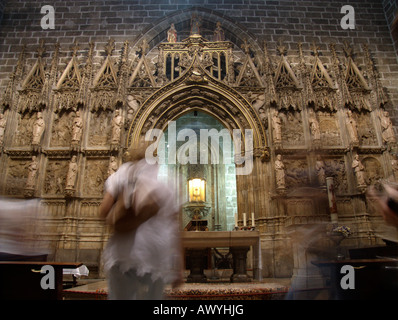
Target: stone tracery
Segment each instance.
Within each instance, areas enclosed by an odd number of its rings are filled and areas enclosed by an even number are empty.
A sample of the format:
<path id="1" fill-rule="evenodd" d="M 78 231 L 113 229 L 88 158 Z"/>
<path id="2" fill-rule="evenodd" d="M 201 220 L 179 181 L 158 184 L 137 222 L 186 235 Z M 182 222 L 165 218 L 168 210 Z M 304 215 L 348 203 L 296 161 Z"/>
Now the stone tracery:
<path id="1" fill-rule="evenodd" d="M 335 45 L 331 43 L 328 55 L 331 63 L 327 64 L 321 60 L 319 49 L 313 48 L 313 55 L 305 56 L 300 43 L 296 54 L 288 53 L 282 42 L 277 45 L 277 51 L 271 56 L 267 43 L 261 51 L 250 42 L 234 43 L 228 40 L 229 30 L 219 23 L 210 42 L 199 33 L 203 25 L 195 25 L 191 36 L 179 41 L 179 31 L 168 40 L 150 48 L 145 36 L 133 48 L 127 41 L 123 43 L 118 58 L 114 41 L 110 40 L 105 47 L 104 57 L 95 57 L 95 43 L 89 43 L 84 63 L 77 58 L 78 46 L 72 48 L 71 57 L 66 66 L 59 64 L 60 45 L 56 45 L 48 66 L 45 57 L 45 44 L 41 43 L 38 49 L 36 64 L 24 75 L 21 70 L 25 60 L 22 54 L 2 99 L 2 116 L 8 111 L 1 156 L 9 162 L 2 173 L 4 181 L 28 179 L 29 188 L 34 187 L 33 193 L 26 194 L 13 183 L 2 189 L 9 194 L 41 197 L 49 203 L 57 197 L 78 203 L 100 197 L 105 179 L 115 168 L 115 160 L 120 160 L 123 152 L 130 143 L 152 128 L 166 129 L 168 122 L 190 111 L 198 110 L 213 116 L 229 129 L 253 129 L 255 141 L 253 153 L 256 160 L 253 176 L 238 178 L 238 188 L 244 191 L 255 188 L 259 190 L 247 204 L 243 191 L 238 199 L 239 213 L 253 209 L 262 220 L 260 226 L 266 234 L 272 223 L 280 224 L 271 217 L 292 213 L 282 211 L 278 196 L 268 196 L 279 191 L 292 190 L 303 184 L 309 185 L 313 183 L 324 185 L 325 175 L 334 177 L 338 195 L 358 195 L 357 186 L 361 187 L 395 169 L 391 166 L 392 154 L 397 152 L 395 138 L 391 133 L 390 124 L 382 108 L 388 104 L 375 71 L 375 66 L 370 64 L 369 52 L 366 47 L 363 52 L 367 66 L 358 67 L 352 48 L 347 45 L 343 47 L 345 57 L 338 56 Z M 367 156 L 360 174 L 352 172 L 353 152 Z M 33 156 L 42 157 L 35 177 L 40 183 L 32 184 L 33 174 L 28 174 L 28 166 Z M 33 134 L 34 122 L 42 113 L 45 126 L 44 136 Z M 285 172 L 283 181 L 274 169 L 275 161 L 280 153 Z M 83 191 L 75 178 L 84 177 L 88 187 Z M 354 120 L 347 123 L 352 114 L 356 118 L 358 130 L 350 127 Z M 69 160 L 74 170 L 68 175 Z M 322 159 L 322 166 L 316 165 L 319 155 Z M 363 76 L 362 68 L 367 68 L 367 78 Z M 11 137 L 14 130 L 18 132 L 16 140 Z M 363 179 L 362 172 L 367 172 L 369 179 Z"/>

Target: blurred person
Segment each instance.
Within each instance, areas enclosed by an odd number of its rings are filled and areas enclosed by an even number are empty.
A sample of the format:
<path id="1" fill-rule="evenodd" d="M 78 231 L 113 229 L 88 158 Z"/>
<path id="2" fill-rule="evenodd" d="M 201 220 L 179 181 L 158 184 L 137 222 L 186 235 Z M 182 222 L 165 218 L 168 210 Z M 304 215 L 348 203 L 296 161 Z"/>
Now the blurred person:
<path id="1" fill-rule="evenodd" d="M 383 183 L 375 186 L 371 186 L 368 190 L 368 197 L 374 201 L 378 210 L 388 225 L 398 228 L 398 186 L 394 186 L 388 183 Z"/>
<path id="2" fill-rule="evenodd" d="M 39 216 L 39 200 L 21 200 L 1 198 L 0 201 L 0 261 L 35 260 L 45 260 L 45 258 L 48 253 L 43 245 L 38 241 L 36 228 Z"/>
<path id="3" fill-rule="evenodd" d="M 109 292 L 108 297 L 112 300 L 118 299 L 131 300 L 139 299 L 155 300 L 162 299 L 164 286 L 171 283 L 174 288 L 182 282 L 182 249 L 179 237 L 178 222 L 179 207 L 169 187 L 159 182 L 157 178 L 158 166 L 148 164 L 145 158 L 146 146 L 143 142 L 138 145 L 130 148 L 124 158 L 126 162 L 113 174 L 105 181 L 105 193 L 100 208 L 100 215 L 115 229 L 103 253 L 104 268 L 106 272 Z"/>

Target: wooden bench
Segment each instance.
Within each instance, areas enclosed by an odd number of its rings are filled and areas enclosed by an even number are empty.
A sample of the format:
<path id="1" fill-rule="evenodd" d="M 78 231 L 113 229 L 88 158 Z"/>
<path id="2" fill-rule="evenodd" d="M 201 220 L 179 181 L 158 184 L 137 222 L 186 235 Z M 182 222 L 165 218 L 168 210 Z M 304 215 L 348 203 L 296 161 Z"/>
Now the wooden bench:
<path id="1" fill-rule="evenodd" d="M 313 261 L 312 263 L 322 269 L 330 270 L 330 286 L 331 299 L 342 300 L 369 300 L 380 299 L 385 300 L 396 299 L 398 295 L 398 260 L 386 258 L 384 259 L 352 259 L 342 260 L 320 261 Z M 355 288 L 351 289 L 344 289 L 341 285 L 341 279 L 345 276 L 345 272 L 342 273 L 342 267 L 346 265 L 354 267 L 354 280 Z"/>
<path id="2" fill-rule="evenodd" d="M 56 262 L 42 261 L 38 262 L 32 261 L 0 261 L 0 299 L 13 300 L 62 300 L 63 296 L 63 268 L 79 268 L 83 263 L 75 262 Z M 55 289 L 43 289 L 41 285 L 41 280 L 46 274 L 41 272 L 41 268 L 46 265 L 54 267 L 55 283 Z"/>

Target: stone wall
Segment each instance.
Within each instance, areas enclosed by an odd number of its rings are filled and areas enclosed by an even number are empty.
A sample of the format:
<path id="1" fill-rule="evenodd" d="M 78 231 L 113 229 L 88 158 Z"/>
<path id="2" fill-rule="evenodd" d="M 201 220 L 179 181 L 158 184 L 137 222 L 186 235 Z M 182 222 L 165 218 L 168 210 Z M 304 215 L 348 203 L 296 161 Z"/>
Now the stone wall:
<path id="1" fill-rule="evenodd" d="M 137 59 L 132 62 L 145 36 L 149 44 L 148 62 L 157 57 L 157 45 L 166 40 L 166 32 L 172 23 L 176 24 L 179 42 L 189 35 L 189 18 L 196 9 L 203 18 L 203 36 L 210 36 L 218 20 L 222 20 L 226 33 L 226 38 L 234 44 L 233 55 L 238 64 L 252 57 L 240 49 L 246 38 L 249 42 L 256 61 L 270 59 L 273 69 L 284 60 L 282 45 L 286 48 L 286 56 L 294 71 L 300 74 L 301 84 L 306 81 L 305 71 L 312 67 L 315 59 L 313 43 L 317 46 L 321 62 L 343 83 L 339 76 L 350 61 L 346 56 L 351 47 L 360 72 L 375 85 L 377 77 L 389 93 L 390 102 L 386 107 L 394 121 L 398 118 L 394 108 L 398 103 L 398 64 L 389 26 L 391 17 L 385 11 L 393 1 L 349 1 L 355 9 L 355 30 L 343 30 L 339 23 L 344 15 L 339 12 L 346 1 L 248 1 L 228 0 L 213 2 L 209 0 L 126 1 L 47 1 L 55 10 L 55 30 L 41 29 L 41 2 L 29 1 L 6 1 L 0 28 L 0 95 L 4 92 L 12 72 L 18 68 L 18 80 L 25 80 L 38 58 L 37 49 L 41 52 L 46 69 L 41 76 L 43 82 L 49 78 L 58 80 L 75 53 L 82 74 L 98 75 L 111 55 L 120 68 L 117 77 L 127 79 L 122 70 L 136 67 Z M 273 106 L 272 110 L 278 107 L 284 117 L 282 135 L 278 147 L 272 132 L 273 126 L 270 110 L 256 125 L 264 129 L 261 138 L 268 141 L 270 150 L 257 150 L 253 175 L 237 178 L 238 205 L 248 214 L 254 211 L 263 239 L 264 276 L 288 276 L 292 274 L 293 261 L 286 227 L 328 220 L 325 201 L 292 196 L 286 201 L 285 196 L 274 193 L 274 163 L 277 152 L 282 152 L 289 176 L 287 180 L 288 191 L 302 185 L 303 171 L 306 181 L 315 181 L 315 177 L 308 177 L 308 168 L 314 168 L 319 149 L 324 152 L 326 165 L 342 176 L 335 178 L 342 183 L 337 186 L 339 211 L 343 213 L 341 222 L 355 225 L 356 237 L 351 241 L 351 245 L 373 244 L 374 236 L 363 194 L 356 192 L 355 178 L 351 166 L 354 148 L 348 149 L 350 138 L 346 137 L 344 105 L 344 101 L 338 105 L 320 106 L 321 140 L 328 143 L 315 146 L 308 126 L 309 115 L 308 104 L 297 112 L 295 105 Z M 36 195 L 44 197 L 43 204 L 57 252 L 55 259 L 80 260 L 97 264 L 108 234 L 96 213 L 102 194 L 102 188 L 111 154 L 121 155 L 127 131 L 122 136 L 120 150 L 113 150 L 110 141 L 110 123 L 115 106 L 103 105 L 96 99 L 87 99 L 83 109 L 84 133 L 81 150 L 70 143 L 71 137 L 58 136 L 75 118 L 73 106 L 67 105 L 61 113 L 52 99 L 45 114 L 50 129 L 43 140 L 42 151 L 34 149 L 33 154 L 39 153 L 40 177 Z M 8 128 L 21 130 L 11 135 L 8 129 L 5 147 L 11 146 L 11 151 L 4 152 L 0 164 L 0 175 L 16 182 L 6 184 L 7 195 L 19 194 L 17 182 L 25 181 L 32 154 L 30 133 L 37 110 L 30 112 L 28 104 L 19 103 L 22 118 L 15 109 L 9 110 Z M 379 123 L 377 118 L 379 93 L 374 86 L 368 94 L 376 112 L 370 113 L 360 107 L 357 113 L 362 137 L 359 153 L 374 177 L 380 177 L 375 158 L 386 173 L 391 173 L 390 155 L 381 140 Z M 247 88 L 234 81 L 235 89 L 213 79 L 214 91 L 185 89 L 179 90 L 180 97 L 188 101 L 195 90 L 199 92 L 200 104 L 192 106 L 216 113 L 223 107 L 233 108 L 223 97 L 229 97 L 229 90 L 241 90 L 239 96 L 245 116 L 259 112 L 261 104 L 243 109 L 247 101 L 256 102 Z M 63 191 L 72 154 L 78 154 L 79 172 L 75 195 Z M 177 105 L 178 97 L 166 94 L 157 111 L 169 104 L 175 106 L 175 111 L 185 107 Z M 148 88 L 140 88 L 143 101 L 160 87 L 153 85 Z M 81 87 L 89 95 L 94 82 L 92 78 L 85 78 Z M 26 46 L 23 65 L 16 68 L 24 44 Z M 239 112 L 233 112 L 237 121 L 245 125 L 245 120 Z M 116 50 L 111 50 L 107 44 L 111 37 L 115 40 Z M 301 100 L 295 90 L 293 97 L 281 92 L 289 99 Z M 46 53 L 40 51 L 41 40 L 45 40 Z M 364 130 L 370 128 L 369 123 L 377 123 L 370 134 Z M 130 57 L 123 56 L 126 46 L 130 46 Z M 79 42 L 79 50 L 71 49 L 75 41 Z M 268 90 L 273 79 L 269 81 L 261 90 Z M 261 159 L 259 151 L 271 151 Z M 264 40 L 267 44 L 267 55 L 262 50 Z M 21 91 L 19 82 L 13 95 Z M 217 107 L 211 105 L 221 99 L 222 103 Z M 52 98 L 57 91 L 50 87 Z M 54 49 L 58 41 L 60 45 L 59 51 Z M 23 101 L 30 102 L 26 93 Z M 100 125 L 104 126 L 109 132 L 102 131 Z M 337 65 L 335 56 L 342 60 Z M 371 58 L 376 68 L 372 69 Z M 123 112 L 128 112 L 126 103 Z M 343 47 L 345 41 L 349 46 Z"/>
<path id="2" fill-rule="evenodd" d="M 394 0 L 383 0 L 383 5 L 386 17 L 387 22 L 390 29 L 396 50 L 397 54 L 398 52 L 398 2 Z"/>
<path id="3" fill-rule="evenodd" d="M 389 28 L 395 1 L 359 0 L 352 0 L 349 4 L 355 8 L 355 30 L 343 30 L 339 24 L 343 16 L 340 12 L 341 7 L 348 2 L 344 1 L 254 1 L 227 0 L 214 2 L 207 0 L 134 1 L 126 0 L 94 1 L 47 1 L 46 4 L 55 6 L 55 30 L 43 30 L 39 24 L 43 15 L 39 12 L 43 3 L 32 0 L 5 1 L 3 20 L 0 27 L 0 38 L 5 39 L 0 47 L 0 88 L 4 88 L 13 65 L 15 65 L 23 44 L 29 45 L 27 52 L 33 55 L 40 39 L 45 39 L 48 44 L 59 41 L 62 47 L 69 47 L 77 38 L 82 45 L 92 40 L 98 43 L 105 43 L 111 37 L 115 38 L 119 50 L 126 37 L 132 44 L 144 33 L 161 21 L 168 19 L 172 22 L 176 13 L 195 7 L 199 7 L 239 25 L 260 44 L 263 39 L 274 44 L 282 37 L 292 51 L 296 51 L 296 44 L 299 40 L 309 45 L 314 41 L 324 47 L 330 42 L 340 43 L 348 41 L 355 45 L 367 43 L 381 75 L 383 85 L 390 90 L 393 105 L 398 104 L 398 68 Z M 386 24 L 386 17 L 390 21 Z"/>

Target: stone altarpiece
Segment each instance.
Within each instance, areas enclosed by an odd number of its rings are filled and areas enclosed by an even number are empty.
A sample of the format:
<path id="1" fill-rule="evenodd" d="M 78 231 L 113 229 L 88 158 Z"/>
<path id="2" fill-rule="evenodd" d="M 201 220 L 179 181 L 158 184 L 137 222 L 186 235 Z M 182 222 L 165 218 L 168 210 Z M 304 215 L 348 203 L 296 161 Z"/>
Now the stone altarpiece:
<path id="1" fill-rule="evenodd" d="M 91 266 L 98 266 L 103 248 L 109 236 L 109 230 L 97 216 L 105 180 L 122 162 L 122 156 L 128 145 L 152 128 L 166 129 L 168 121 L 174 120 L 189 111 L 198 110 L 214 117 L 228 129 L 253 129 L 254 149 L 244 151 L 255 159 L 252 174 L 236 176 L 239 223 L 243 223 L 241 214 L 254 212 L 256 225 L 261 234 L 264 277 L 291 276 L 294 264 L 288 230 L 297 226 L 329 221 L 325 177 L 334 177 L 339 221 L 351 227 L 354 233 L 345 243 L 349 246 L 360 246 L 380 243 L 375 231 L 382 222 L 365 197 L 364 188 L 381 178 L 394 179 L 396 142 L 388 115 L 389 101 L 380 83 L 378 73 L 367 46 L 324 44 L 322 51 L 314 44 L 264 43 L 261 49 L 253 38 L 239 37 L 203 15 L 203 23 L 209 35 L 214 30 L 214 39 L 197 30 L 183 36 L 175 34 L 157 43 L 145 36 L 132 45 L 127 41 L 116 44 L 111 38 L 106 45 L 93 43 L 76 44 L 69 50 L 57 44 L 40 43 L 33 64 L 28 65 L 26 48 L 21 52 L 1 101 L 1 153 L 0 172 L 3 183 L 1 190 L 4 195 L 21 198 L 40 197 L 43 209 L 45 232 L 41 235 L 51 243 L 54 258 L 60 260 L 80 260 Z M 364 181 L 360 180 L 352 165 L 357 158 L 363 166 Z M 187 24 L 188 20 L 175 25 L 177 33 Z M 278 170 L 276 161 L 284 165 Z"/>

